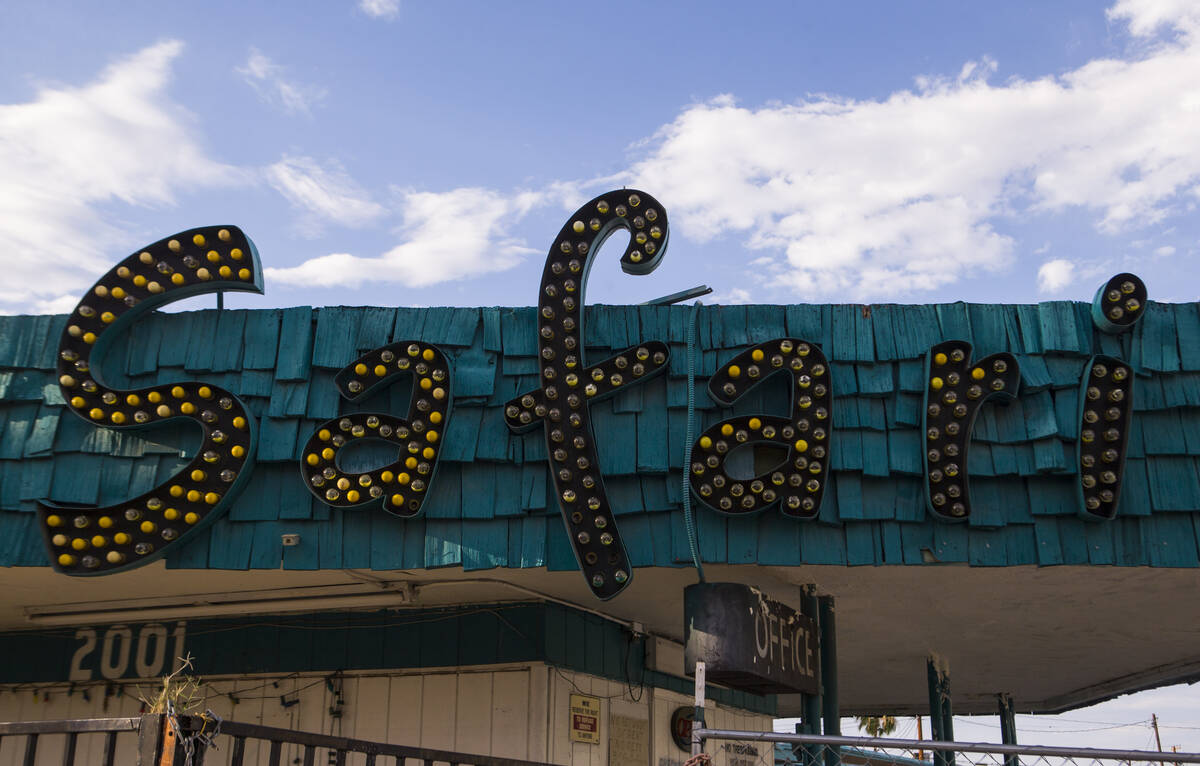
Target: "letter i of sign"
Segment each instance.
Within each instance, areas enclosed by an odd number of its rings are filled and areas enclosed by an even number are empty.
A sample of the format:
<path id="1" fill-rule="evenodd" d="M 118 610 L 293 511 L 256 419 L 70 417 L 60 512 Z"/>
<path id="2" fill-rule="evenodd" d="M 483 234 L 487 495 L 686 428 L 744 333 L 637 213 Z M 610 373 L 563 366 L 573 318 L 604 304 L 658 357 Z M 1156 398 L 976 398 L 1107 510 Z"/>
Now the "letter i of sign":
<path id="1" fill-rule="evenodd" d="M 230 504 L 249 476 L 256 445 L 256 420 L 235 395 L 216 386 L 190 381 L 127 390 L 108 387 L 99 373 L 105 350 L 141 313 L 187 296 L 229 290 L 262 293 L 262 271 L 254 244 L 235 226 L 195 228 L 157 242 L 129 256 L 100 279 L 72 311 L 59 345 L 59 386 L 73 413 L 98 426 L 135 429 L 182 417 L 201 425 L 204 439 L 194 459 L 179 473 L 138 497 L 107 507 L 59 506 L 48 500 L 39 503 L 39 522 L 53 568 L 72 576 L 109 574 L 151 562 L 217 518 Z M 183 342 L 183 338 L 164 338 L 164 343 Z"/>
<path id="2" fill-rule="evenodd" d="M 584 361 L 584 288 L 593 258 L 604 241 L 619 228 L 631 231 L 631 240 L 620 260 L 623 271 L 634 275 L 646 274 L 656 268 L 665 252 L 668 232 L 667 217 L 661 205 L 651 196 L 633 189 L 610 191 L 588 202 L 570 217 L 549 250 L 540 287 L 537 316 L 541 387 L 517 396 L 505 406 L 506 425 L 516 433 L 544 424 L 550 470 L 557 499 L 576 558 L 594 595 L 605 600 L 621 592 L 631 580 L 632 569 L 607 497 L 589 414 L 589 405 L 665 370 L 670 355 L 663 342 L 646 342 L 629 348 L 593 366 Z"/>
<path id="3" fill-rule="evenodd" d="M 1080 385 L 1079 432 L 1076 455 L 1079 472 L 1078 497 L 1080 515 L 1090 520 L 1108 520 L 1116 517 L 1126 459 L 1128 436 L 1132 419 L 1134 377 L 1128 363 L 1118 357 L 1096 354 L 1088 362 Z M 1114 336 L 1129 331 L 1145 313 L 1147 290 L 1142 280 L 1133 274 L 1123 273 L 1113 277 L 1098 289 L 1092 304 L 1092 319 L 1098 330 Z"/>

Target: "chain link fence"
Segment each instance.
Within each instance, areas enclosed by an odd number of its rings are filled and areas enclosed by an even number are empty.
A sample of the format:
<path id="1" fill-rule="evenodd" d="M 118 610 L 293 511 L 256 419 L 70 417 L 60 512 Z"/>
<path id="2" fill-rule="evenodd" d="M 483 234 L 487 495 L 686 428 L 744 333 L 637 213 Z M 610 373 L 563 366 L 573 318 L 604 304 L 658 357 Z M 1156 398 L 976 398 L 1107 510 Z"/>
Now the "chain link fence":
<path id="1" fill-rule="evenodd" d="M 1200 763 L 1200 753 L 1165 752 L 959 742 L 950 742 L 742 731 L 698 728 L 692 734 L 701 738 L 707 761 L 702 758 L 697 763 L 715 766 L 904 766 L 1166 766 Z"/>

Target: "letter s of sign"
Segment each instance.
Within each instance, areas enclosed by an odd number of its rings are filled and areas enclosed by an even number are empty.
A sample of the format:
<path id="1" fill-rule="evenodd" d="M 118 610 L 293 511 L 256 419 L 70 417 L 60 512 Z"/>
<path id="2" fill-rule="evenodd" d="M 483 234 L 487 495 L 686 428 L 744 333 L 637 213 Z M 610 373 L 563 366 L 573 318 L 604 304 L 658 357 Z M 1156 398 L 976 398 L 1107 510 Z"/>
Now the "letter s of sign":
<path id="1" fill-rule="evenodd" d="M 39 503 L 39 520 L 50 561 L 56 571 L 71 575 L 103 575 L 149 563 L 217 518 L 228 507 L 249 476 L 256 444 L 256 422 L 238 397 L 216 386 L 190 381 L 126 390 L 108 387 L 98 372 L 106 349 L 140 315 L 156 307 L 192 295 L 228 290 L 262 293 L 261 271 L 255 246 L 237 227 L 194 228 L 153 244 L 128 257 L 101 278 L 73 310 L 59 345 L 58 373 L 61 391 L 75 414 L 98 426 L 138 428 L 182 417 L 196 422 L 202 429 L 203 441 L 195 457 L 183 470 L 138 497 L 107 507 L 58 506 L 47 500 Z"/>
<path id="2" fill-rule="evenodd" d="M 791 376 L 791 416 L 755 415 L 730 418 L 707 428 L 694 444 L 689 476 L 692 491 L 710 508 L 729 515 L 759 512 L 782 500 L 784 514 L 800 518 L 813 518 L 818 514 L 829 469 L 827 457 L 832 429 L 832 384 L 826 359 L 819 347 L 801 339 L 779 338 L 754 346 L 723 365 L 710 379 L 708 388 L 711 399 L 728 407 L 773 373 L 787 371 Z M 787 450 L 787 460 L 775 468 L 747 480 L 733 479 L 724 468 L 730 451 L 742 446 L 763 443 L 774 444 Z"/>
<path id="3" fill-rule="evenodd" d="M 540 388 L 520 395 L 505 405 L 506 424 L 516 433 L 544 424 L 551 475 L 559 505 L 577 559 L 594 596 L 609 600 L 627 586 L 633 573 L 606 494 L 589 417 L 589 404 L 663 371 L 670 355 L 664 342 L 645 342 L 593 366 L 585 366 L 583 320 L 584 291 L 589 268 L 601 244 L 620 227 L 631 231 L 631 239 L 621 259 L 622 270 L 633 275 L 647 274 L 657 267 L 666 249 L 668 230 L 666 213 L 655 199 L 641 191 L 627 189 L 604 193 L 577 210 L 562 228 L 548 254 L 541 283 L 537 316 L 539 353 L 542 366 Z"/>
<path id="4" fill-rule="evenodd" d="M 353 401 L 393 382 L 397 376 L 411 372 L 414 380 L 407 418 L 401 418 L 385 413 L 354 413 L 326 421 L 310 436 L 303 450 L 302 477 L 311 493 L 329 505 L 344 508 L 382 500 L 383 508 L 396 516 L 413 517 L 419 513 L 433 479 L 441 446 L 439 439 L 449 423 L 451 376 L 447 357 L 439 348 L 417 341 L 400 341 L 375 349 L 341 370 L 334 379 L 342 397 Z M 382 440 L 394 444 L 400 451 L 400 457 L 391 464 L 366 472 L 350 473 L 338 468 L 337 457 L 340 448 L 366 439 Z"/>

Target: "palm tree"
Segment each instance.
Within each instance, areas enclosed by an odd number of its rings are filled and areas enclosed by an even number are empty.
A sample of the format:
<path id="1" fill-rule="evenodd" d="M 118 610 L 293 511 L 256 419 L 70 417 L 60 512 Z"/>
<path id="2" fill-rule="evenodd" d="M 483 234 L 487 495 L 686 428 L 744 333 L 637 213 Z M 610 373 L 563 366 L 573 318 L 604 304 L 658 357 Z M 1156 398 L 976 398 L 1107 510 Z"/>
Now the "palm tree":
<path id="1" fill-rule="evenodd" d="M 856 719 L 858 725 L 868 736 L 877 738 L 892 734 L 896 730 L 897 722 L 894 716 L 887 715 L 883 716 L 857 716 Z"/>

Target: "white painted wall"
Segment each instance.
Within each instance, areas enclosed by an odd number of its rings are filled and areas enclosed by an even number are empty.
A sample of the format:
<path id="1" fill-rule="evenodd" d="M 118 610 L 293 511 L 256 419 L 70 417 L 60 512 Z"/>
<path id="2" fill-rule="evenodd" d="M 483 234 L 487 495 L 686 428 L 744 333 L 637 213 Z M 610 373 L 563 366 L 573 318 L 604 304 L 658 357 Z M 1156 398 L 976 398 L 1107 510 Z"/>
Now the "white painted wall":
<path id="1" fill-rule="evenodd" d="M 359 673 L 342 678 L 343 715 L 339 718 L 329 714 L 334 696 L 321 675 L 226 678 L 207 680 L 205 705 L 221 717 L 245 722 L 391 743 L 551 762 L 565 766 L 644 766 L 637 764 L 608 764 L 609 716 L 646 719 L 650 725 L 650 751 L 646 766 L 677 766 L 688 757 L 671 742 L 669 719 L 676 707 L 692 704 L 691 697 L 655 689 L 631 690 L 623 683 L 537 664 L 408 673 Z M 84 700 L 81 686 L 68 695 L 66 685 L 39 688 L 36 702 L 33 690 L 0 689 L 0 722 L 68 718 L 134 716 L 140 713 L 137 688 L 131 684 L 123 685 L 121 696 L 104 701 L 104 685 L 87 685 L 90 701 Z M 572 692 L 601 697 L 601 745 L 570 742 L 568 700 Z M 708 704 L 708 724 L 722 728 L 770 731 L 771 718 Z M 66 737 L 56 734 L 40 738 L 38 764 L 60 766 Z M 99 764 L 103 735 L 82 735 L 79 741 L 77 764 Z M 7 737 L 0 741 L 0 766 L 18 766 L 24 754 L 24 737 Z M 220 766 L 229 762 L 233 740 L 220 736 L 217 751 L 208 753 L 205 764 Z M 118 736 L 117 764 L 133 763 L 135 734 Z M 248 741 L 245 764 L 266 763 L 269 747 Z M 300 747 L 285 746 L 281 763 L 288 764 L 301 755 Z M 730 766 L 726 753 L 715 753 L 715 766 Z M 364 755 L 349 758 L 350 766 L 363 766 Z M 316 764 L 327 763 L 325 752 L 317 752 Z M 284 708 L 280 696 L 300 702 Z M 230 692 L 241 700 L 234 706 Z"/>

